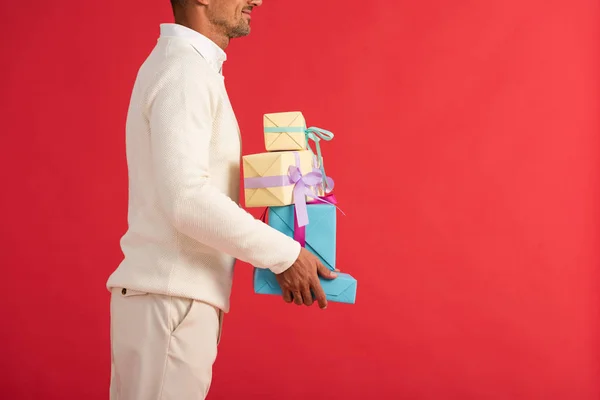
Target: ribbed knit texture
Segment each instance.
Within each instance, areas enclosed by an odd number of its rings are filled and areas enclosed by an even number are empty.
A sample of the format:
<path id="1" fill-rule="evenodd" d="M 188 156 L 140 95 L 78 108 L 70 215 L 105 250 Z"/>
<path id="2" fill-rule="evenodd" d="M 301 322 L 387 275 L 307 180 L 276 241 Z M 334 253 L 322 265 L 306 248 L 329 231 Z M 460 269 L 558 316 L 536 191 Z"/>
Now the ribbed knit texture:
<path id="1" fill-rule="evenodd" d="M 108 280 L 107 288 L 122 287 L 163 294 L 187 297 L 206 302 L 228 312 L 234 264 L 236 258 L 260 268 L 268 268 L 277 273 L 286 269 L 294 262 L 300 251 L 300 244 L 256 219 L 239 206 L 241 144 L 238 125 L 225 88 L 223 76 L 213 69 L 189 40 L 176 37 L 161 37 L 153 51 L 140 69 L 133 90 L 126 125 L 126 149 L 129 179 L 128 229 L 120 241 L 124 259 Z"/>

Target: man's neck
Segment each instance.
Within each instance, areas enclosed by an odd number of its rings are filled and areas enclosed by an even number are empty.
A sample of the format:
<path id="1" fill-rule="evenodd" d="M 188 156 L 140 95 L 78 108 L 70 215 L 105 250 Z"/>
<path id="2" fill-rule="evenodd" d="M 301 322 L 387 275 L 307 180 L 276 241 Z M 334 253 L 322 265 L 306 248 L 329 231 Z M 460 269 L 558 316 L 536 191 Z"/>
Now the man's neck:
<path id="1" fill-rule="evenodd" d="M 184 26 L 197 32 L 203 35 L 212 41 L 223 50 L 225 50 L 229 44 L 230 39 L 216 27 L 208 23 L 203 22 L 190 18 L 186 16 L 182 16 L 178 15 L 175 19 L 175 23 Z"/>

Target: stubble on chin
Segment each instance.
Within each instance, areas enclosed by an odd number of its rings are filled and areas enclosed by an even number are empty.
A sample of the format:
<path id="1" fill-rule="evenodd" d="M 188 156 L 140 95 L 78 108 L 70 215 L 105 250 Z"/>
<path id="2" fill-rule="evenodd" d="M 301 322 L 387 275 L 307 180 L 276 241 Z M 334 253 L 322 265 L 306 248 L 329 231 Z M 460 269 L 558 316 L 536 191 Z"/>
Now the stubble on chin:
<path id="1" fill-rule="evenodd" d="M 228 35 L 231 38 L 237 38 L 249 35 L 251 30 L 249 23 L 245 21 L 243 19 L 239 21 L 237 25 L 233 27 L 229 30 Z"/>
<path id="2" fill-rule="evenodd" d="M 231 39 L 236 38 L 243 37 L 249 35 L 251 30 L 248 22 L 241 20 L 235 25 L 230 24 L 226 21 L 215 18 L 210 18 L 209 16 L 209 21 L 215 26 L 227 37 Z"/>
<path id="3" fill-rule="evenodd" d="M 224 14 L 218 9 L 209 9 L 208 19 L 214 27 L 215 26 L 225 36 L 231 39 L 245 36 L 249 35 L 251 30 L 250 25 L 250 21 L 245 19 L 244 15 L 240 15 L 236 22 L 232 23 L 232 21 L 219 16 Z"/>

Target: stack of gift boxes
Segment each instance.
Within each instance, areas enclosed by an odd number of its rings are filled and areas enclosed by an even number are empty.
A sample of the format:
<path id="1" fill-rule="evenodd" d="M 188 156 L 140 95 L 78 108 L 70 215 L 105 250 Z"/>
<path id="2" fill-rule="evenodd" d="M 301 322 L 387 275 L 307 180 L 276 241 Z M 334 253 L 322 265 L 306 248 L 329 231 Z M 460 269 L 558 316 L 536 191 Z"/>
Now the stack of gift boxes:
<path id="1" fill-rule="evenodd" d="M 304 116 L 301 112 L 282 112 L 263 115 L 265 152 L 243 156 L 244 191 L 246 207 L 267 207 L 262 219 L 272 227 L 294 239 L 319 258 L 323 265 L 332 271 L 336 269 L 336 226 L 338 207 L 333 191 L 333 180 L 325 174 L 320 142 L 332 140 L 333 136 L 331 132 L 315 127 L 307 128 Z M 319 279 L 328 301 L 355 304 L 357 281 L 349 274 L 340 272 L 334 280 Z M 254 268 L 254 292 L 260 294 L 282 295 L 282 293 L 274 274 L 268 269 Z"/>

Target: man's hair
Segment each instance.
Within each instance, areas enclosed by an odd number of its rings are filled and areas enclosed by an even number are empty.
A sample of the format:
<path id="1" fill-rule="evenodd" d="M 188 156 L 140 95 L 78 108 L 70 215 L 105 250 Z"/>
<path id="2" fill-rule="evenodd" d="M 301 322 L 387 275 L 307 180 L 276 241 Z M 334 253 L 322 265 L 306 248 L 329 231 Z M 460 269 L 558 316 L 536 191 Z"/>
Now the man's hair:
<path id="1" fill-rule="evenodd" d="M 186 2 L 186 0 L 170 0 L 171 2 L 172 7 L 180 6 L 184 6 Z"/>

